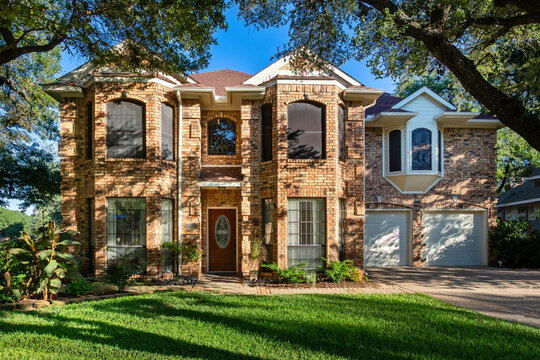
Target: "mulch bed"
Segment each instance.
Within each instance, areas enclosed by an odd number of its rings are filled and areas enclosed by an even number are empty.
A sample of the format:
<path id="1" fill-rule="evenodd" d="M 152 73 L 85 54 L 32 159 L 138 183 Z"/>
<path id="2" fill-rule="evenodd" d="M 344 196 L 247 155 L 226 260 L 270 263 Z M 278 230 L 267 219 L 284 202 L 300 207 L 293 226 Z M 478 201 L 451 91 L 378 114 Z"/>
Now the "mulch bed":
<path id="1" fill-rule="evenodd" d="M 366 288 L 370 287 L 371 288 L 378 287 L 378 284 L 371 282 L 361 282 L 343 281 L 339 283 L 329 282 L 318 282 L 314 284 L 308 283 L 289 284 L 277 283 L 266 283 L 265 286 L 272 288 L 321 288 Z"/>

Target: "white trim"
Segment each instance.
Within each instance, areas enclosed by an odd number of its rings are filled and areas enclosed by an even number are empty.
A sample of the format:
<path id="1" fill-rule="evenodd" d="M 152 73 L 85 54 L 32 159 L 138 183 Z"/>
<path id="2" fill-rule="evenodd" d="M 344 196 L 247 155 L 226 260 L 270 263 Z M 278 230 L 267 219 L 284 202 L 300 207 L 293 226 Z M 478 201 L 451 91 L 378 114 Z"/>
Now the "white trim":
<path id="1" fill-rule="evenodd" d="M 434 119 L 436 121 L 443 121 L 447 119 L 451 119 L 466 120 L 464 121 L 469 120 L 481 114 L 479 113 L 481 112 L 455 112 L 445 111 L 435 116 Z"/>
<path id="2" fill-rule="evenodd" d="M 206 274 L 219 273 L 238 273 L 238 247 L 240 243 L 238 236 L 238 230 L 239 226 L 238 207 L 207 207 L 206 216 Z M 209 210 L 213 210 L 216 209 L 235 209 L 235 218 L 236 238 L 235 265 L 236 271 L 209 271 L 209 257 L 210 259 L 209 252 L 210 252 L 209 247 Z"/>
<path id="3" fill-rule="evenodd" d="M 398 265 L 401 266 L 412 266 L 413 250 L 412 242 L 413 234 L 413 226 L 412 222 L 413 216 L 413 209 L 392 209 L 385 208 L 381 209 L 365 209 L 366 214 L 366 218 L 364 224 L 367 220 L 367 212 L 406 212 L 408 216 L 407 221 L 407 261 L 407 265 Z M 365 229 L 364 231 L 364 237 L 365 235 Z M 364 251 L 365 253 L 365 246 Z"/>
<path id="4" fill-rule="evenodd" d="M 540 179 L 540 175 L 537 175 L 533 176 L 526 178 L 527 181 L 532 180 L 538 180 Z"/>
<path id="5" fill-rule="evenodd" d="M 540 198 L 534 198 L 536 199 L 531 199 L 520 201 L 510 203 L 498 204 L 495 206 L 498 208 L 506 207 L 510 206 L 526 204 L 530 203 L 539 202 L 540 202 Z"/>
<path id="6" fill-rule="evenodd" d="M 482 266 L 488 266 L 488 238 L 489 234 L 488 219 L 488 209 L 469 209 L 471 208 L 463 209 L 438 209 L 428 208 L 430 209 L 419 210 L 423 213 L 427 212 L 428 213 L 443 213 L 447 212 L 460 213 L 472 213 L 470 212 L 482 213 L 482 221 L 483 225 L 482 230 Z"/>
<path id="7" fill-rule="evenodd" d="M 447 101 L 427 87 L 425 86 L 423 87 L 407 97 L 391 107 L 392 109 L 401 108 L 419 96 L 423 94 L 427 95 L 437 102 L 452 110 L 456 110 L 456 107 Z"/>
<path id="8" fill-rule="evenodd" d="M 227 182 L 223 181 L 199 181 L 199 185 L 200 187 L 209 188 L 209 187 L 216 188 L 240 188 L 242 184 L 242 181 L 231 181 Z"/>
<path id="9" fill-rule="evenodd" d="M 301 85 L 333 85 L 339 87 L 342 91 L 348 88 L 344 85 L 336 80 L 332 80 L 328 79 L 326 80 L 304 79 L 271 79 L 263 83 L 265 87 L 269 87 L 277 84 L 292 85 L 298 84 Z"/>
<path id="10" fill-rule="evenodd" d="M 177 225 L 178 226 L 177 233 L 178 237 L 177 238 L 178 245 L 182 243 L 182 176 L 182 140 L 183 132 L 182 130 L 183 126 L 182 122 L 183 118 L 183 114 L 182 101 L 180 92 L 176 90 L 176 95 L 178 103 L 178 118 L 177 116 L 178 129 L 177 133 L 178 137 L 177 145 L 178 143 L 177 156 L 177 210 L 178 214 Z M 181 273 L 182 260 L 182 256 L 179 255 L 178 263 L 179 269 L 179 273 Z"/>

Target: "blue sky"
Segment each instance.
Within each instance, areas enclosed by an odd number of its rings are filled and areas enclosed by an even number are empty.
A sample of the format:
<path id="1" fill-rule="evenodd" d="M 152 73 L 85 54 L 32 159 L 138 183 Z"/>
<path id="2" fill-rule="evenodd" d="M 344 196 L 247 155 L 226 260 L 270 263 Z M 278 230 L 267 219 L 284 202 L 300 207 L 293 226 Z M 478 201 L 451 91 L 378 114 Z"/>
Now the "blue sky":
<path id="1" fill-rule="evenodd" d="M 272 58 L 280 47 L 288 42 L 287 27 L 267 29 L 258 31 L 251 27 L 249 28 L 244 27 L 243 23 L 237 20 L 235 9 L 230 9 L 226 15 L 229 26 L 227 31 L 219 31 L 216 35 L 218 43 L 212 47 L 212 57 L 207 69 L 202 70 L 202 72 L 218 70 L 227 68 L 252 74 L 256 73 L 273 62 Z M 367 86 L 386 90 L 392 92 L 395 86 L 391 79 L 376 79 L 365 64 L 360 62 L 351 60 L 343 64 L 340 68 Z M 70 71 L 84 63 L 85 59 L 72 56 L 64 51 L 61 62 L 62 68 L 61 75 Z M 18 210 L 19 201 L 10 201 L 8 208 Z"/>

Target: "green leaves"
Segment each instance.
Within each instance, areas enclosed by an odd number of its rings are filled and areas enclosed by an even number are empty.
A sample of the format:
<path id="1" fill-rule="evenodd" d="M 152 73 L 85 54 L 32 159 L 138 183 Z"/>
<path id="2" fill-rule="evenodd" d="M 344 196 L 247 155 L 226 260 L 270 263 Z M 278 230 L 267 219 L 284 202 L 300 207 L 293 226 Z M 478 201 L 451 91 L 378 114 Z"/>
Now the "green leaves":
<path id="1" fill-rule="evenodd" d="M 8 252 L 14 255 L 24 255 L 31 254 L 31 252 L 27 250 L 19 248 L 11 248 L 13 249 L 9 249 Z"/>
<path id="2" fill-rule="evenodd" d="M 44 268 L 44 272 L 48 277 L 52 277 L 54 275 L 55 271 L 58 266 L 58 263 L 54 260 L 53 260 Z"/>

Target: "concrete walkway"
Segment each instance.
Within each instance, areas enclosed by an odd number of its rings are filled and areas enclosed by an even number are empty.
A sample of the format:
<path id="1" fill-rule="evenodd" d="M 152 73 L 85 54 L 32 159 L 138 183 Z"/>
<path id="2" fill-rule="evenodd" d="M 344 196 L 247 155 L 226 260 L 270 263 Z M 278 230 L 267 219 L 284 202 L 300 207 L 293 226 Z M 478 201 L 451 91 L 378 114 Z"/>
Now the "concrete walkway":
<path id="1" fill-rule="evenodd" d="M 487 315 L 510 321 L 514 321 L 540 328 L 540 271 L 511 270 L 491 268 L 471 268 L 427 267 L 420 268 L 406 267 L 396 267 L 394 268 L 367 268 L 368 276 L 372 281 L 397 288 L 405 292 L 420 292 L 454 305 L 462 307 Z"/>

